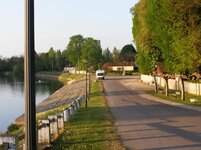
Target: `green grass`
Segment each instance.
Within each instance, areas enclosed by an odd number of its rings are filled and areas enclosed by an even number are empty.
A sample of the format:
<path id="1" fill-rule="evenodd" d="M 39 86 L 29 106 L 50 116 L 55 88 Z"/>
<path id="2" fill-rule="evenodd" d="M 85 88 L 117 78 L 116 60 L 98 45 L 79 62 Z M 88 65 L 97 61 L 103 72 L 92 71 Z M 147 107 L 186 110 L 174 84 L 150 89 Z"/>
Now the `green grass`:
<path id="1" fill-rule="evenodd" d="M 41 72 L 37 72 L 36 74 L 48 75 L 55 76 L 59 76 L 63 73 L 61 72 L 60 72 L 52 71 L 54 72 L 48 71 L 45 71 Z"/>
<path id="2" fill-rule="evenodd" d="M 157 93 L 154 91 L 148 91 L 147 93 L 153 96 L 157 97 L 171 101 L 183 104 L 185 104 L 197 106 L 201 106 L 201 96 L 196 95 L 187 93 L 185 91 L 185 99 L 183 102 L 180 98 L 181 96 L 179 95 L 175 96 L 175 92 L 174 90 L 170 90 L 170 92 L 169 96 L 167 96 L 163 93 Z M 190 98 L 194 98 L 198 99 L 198 102 L 196 103 L 192 103 L 190 102 Z"/>
<path id="3" fill-rule="evenodd" d="M 48 77 L 46 78 L 50 77 L 51 79 L 52 77 L 57 79 L 61 82 L 65 84 L 67 84 L 68 81 L 77 80 L 78 80 L 84 77 L 86 75 L 80 74 L 71 74 L 59 72 L 37 72 L 36 76 L 37 75 L 41 77 L 42 76 Z"/>
<path id="4" fill-rule="evenodd" d="M 68 83 L 66 82 L 73 80 L 77 80 L 81 79 L 86 75 L 80 74 L 73 74 L 63 73 L 59 76 L 59 80 L 64 83 Z"/>
<path id="5" fill-rule="evenodd" d="M 112 72 L 108 72 L 107 71 L 106 76 L 122 76 L 123 72 L 122 74 L 122 71 L 110 71 Z M 136 72 L 129 71 L 125 71 L 125 75 L 138 76 L 140 76 L 140 73 Z"/>
<path id="6" fill-rule="evenodd" d="M 121 145 L 121 144 L 118 137 L 114 133 L 116 129 L 113 125 L 112 121 L 114 119 L 110 111 L 105 102 L 102 85 L 100 81 L 96 81 L 92 85 L 90 100 L 88 103 L 88 108 L 85 108 L 85 104 L 82 105 L 81 109 L 78 110 L 71 118 L 69 122 L 65 124 L 65 129 L 63 133 L 53 144 L 53 150 L 59 150 L 63 149 L 74 150 L 117 150 L 124 149 Z"/>

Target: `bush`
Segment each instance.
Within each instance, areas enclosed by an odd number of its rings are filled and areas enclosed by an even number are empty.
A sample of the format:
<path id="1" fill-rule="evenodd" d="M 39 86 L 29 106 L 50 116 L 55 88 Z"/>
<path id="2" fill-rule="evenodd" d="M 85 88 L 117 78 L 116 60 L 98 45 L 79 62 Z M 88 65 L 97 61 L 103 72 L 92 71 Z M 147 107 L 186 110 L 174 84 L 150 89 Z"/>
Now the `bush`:
<path id="1" fill-rule="evenodd" d="M 19 126 L 17 124 L 13 124 L 13 123 L 7 127 L 7 131 L 10 132 L 12 132 L 19 129 Z"/>

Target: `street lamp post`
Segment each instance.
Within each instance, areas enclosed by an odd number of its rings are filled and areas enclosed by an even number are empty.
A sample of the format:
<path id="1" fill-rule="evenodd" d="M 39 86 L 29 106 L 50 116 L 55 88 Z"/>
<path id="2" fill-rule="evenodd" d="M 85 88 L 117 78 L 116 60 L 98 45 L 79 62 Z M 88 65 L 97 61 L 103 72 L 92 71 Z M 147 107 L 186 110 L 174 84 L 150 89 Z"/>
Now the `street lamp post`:
<path id="1" fill-rule="evenodd" d="M 37 149 L 36 138 L 36 119 L 35 112 L 36 114 L 35 105 L 35 57 L 34 59 L 35 55 L 34 47 L 35 49 L 34 38 L 34 0 L 24 0 L 25 4 L 25 45 L 24 66 L 24 80 L 25 92 L 24 90 L 25 96 L 25 150 L 35 150 Z"/>
<path id="2" fill-rule="evenodd" d="M 88 60 L 83 60 L 85 64 L 85 68 L 86 76 L 86 90 L 85 95 L 86 93 L 85 105 L 86 109 L 88 106 L 88 98 L 87 87 L 88 89 L 87 82 L 87 68 Z"/>

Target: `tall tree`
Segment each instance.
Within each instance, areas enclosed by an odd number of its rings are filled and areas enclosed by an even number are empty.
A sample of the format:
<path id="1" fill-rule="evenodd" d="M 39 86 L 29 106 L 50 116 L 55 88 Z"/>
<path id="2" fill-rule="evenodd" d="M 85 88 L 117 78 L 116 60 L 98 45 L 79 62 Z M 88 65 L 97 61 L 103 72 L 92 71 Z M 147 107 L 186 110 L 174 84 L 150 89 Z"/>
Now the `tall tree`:
<path id="1" fill-rule="evenodd" d="M 189 1 L 177 0 L 178 1 L 172 0 L 142 0 L 132 9 L 133 19 L 133 36 L 139 51 L 138 59 L 139 67 L 142 68 L 150 68 L 150 72 L 152 70 L 154 65 L 147 63 L 144 64 L 142 63 L 148 60 L 154 64 L 158 62 L 163 62 L 164 72 L 171 75 L 177 74 L 180 78 L 183 86 L 182 74 L 189 72 L 193 72 L 199 69 L 201 65 L 201 52 L 200 48 L 201 42 L 201 4 L 200 0 L 193 0 Z"/>
<path id="2" fill-rule="evenodd" d="M 82 35 L 75 35 L 71 37 L 70 36 L 70 40 L 66 50 L 65 49 L 67 56 L 67 58 L 72 64 L 77 66 L 77 68 L 79 68 L 80 58 L 82 54 L 82 50 L 83 42 L 84 40 Z"/>
<path id="3" fill-rule="evenodd" d="M 121 61 L 132 62 L 134 62 L 134 56 L 136 53 L 136 51 L 132 44 L 129 44 L 125 45 L 122 49 L 120 53 L 120 57 Z"/>
<path id="4" fill-rule="evenodd" d="M 112 52 L 113 60 L 114 65 L 115 64 L 118 64 L 120 62 L 120 58 L 119 54 L 120 56 L 120 52 L 115 46 Z"/>
<path id="5" fill-rule="evenodd" d="M 147 10 L 147 6 L 150 1 L 151 0 L 140 0 L 131 10 L 132 15 L 133 13 L 133 29 L 132 27 L 134 41 L 137 48 L 138 53 L 136 58 L 137 64 L 141 73 L 147 74 L 151 74 L 155 69 L 155 67 L 160 60 L 161 53 L 160 48 L 155 45 L 154 44 L 153 36 L 151 31 L 148 29 L 147 24 L 145 18 L 146 18 Z"/>
<path id="6" fill-rule="evenodd" d="M 60 50 L 57 50 L 55 55 L 56 67 L 57 71 L 62 71 L 63 69 L 63 65 L 64 67 L 63 63 L 64 65 L 62 55 Z"/>
<path id="7" fill-rule="evenodd" d="M 46 53 L 39 53 L 40 65 L 40 70 L 43 71 L 48 71 L 50 69 L 49 66 L 48 54 Z"/>
<path id="8" fill-rule="evenodd" d="M 109 49 L 108 47 L 107 49 L 103 50 L 103 55 L 102 53 L 103 57 L 103 61 L 104 63 L 111 62 L 112 62 L 112 54 Z"/>
<path id="9" fill-rule="evenodd" d="M 55 67 L 54 68 L 55 64 L 55 53 L 53 48 L 51 47 L 48 52 L 48 56 L 49 64 L 50 67 L 48 68 L 51 68 L 52 72 L 53 71 Z"/>
<path id="10" fill-rule="evenodd" d="M 89 67 L 93 67 L 93 69 L 97 69 L 101 67 L 102 65 L 102 50 L 101 45 L 99 40 L 96 40 L 92 38 L 86 38 L 84 39 L 83 48 L 83 52 L 81 57 L 82 59 L 83 61 L 83 59 L 88 60 L 89 63 L 88 64 Z"/>

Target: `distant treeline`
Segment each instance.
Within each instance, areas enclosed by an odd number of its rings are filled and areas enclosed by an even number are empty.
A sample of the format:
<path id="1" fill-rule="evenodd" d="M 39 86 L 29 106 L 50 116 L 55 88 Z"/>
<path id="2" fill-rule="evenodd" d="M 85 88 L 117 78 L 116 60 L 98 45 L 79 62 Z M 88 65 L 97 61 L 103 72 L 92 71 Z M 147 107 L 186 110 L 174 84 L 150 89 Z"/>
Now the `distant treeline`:
<path id="1" fill-rule="evenodd" d="M 85 64 L 84 60 L 88 60 L 88 67 L 93 70 L 100 69 L 101 69 L 103 64 L 106 63 L 110 62 L 114 63 L 125 62 L 134 62 L 134 56 L 136 52 L 134 47 L 130 44 L 125 45 L 121 50 L 116 50 L 118 49 L 114 47 L 112 51 L 108 48 L 104 50 L 102 50 L 101 46 L 100 41 L 89 37 L 85 38 L 81 35 L 76 35 L 71 37 L 70 36 L 70 41 L 66 47 L 63 51 L 59 50 L 54 50 L 52 46 L 46 53 L 35 53 L 35 70 L 38 71 L 63 71 L 64 66 L 74 66 L 79 69 L 84 69 L 84 64 Z M 18 75 L 23 75 L 24 69 L 24 60 L 23 56 L 17 57 L 13 56 L 15 57 L 7 58 L 0 58 L 0 72 L 6 71 L 10 71 Z"/>

